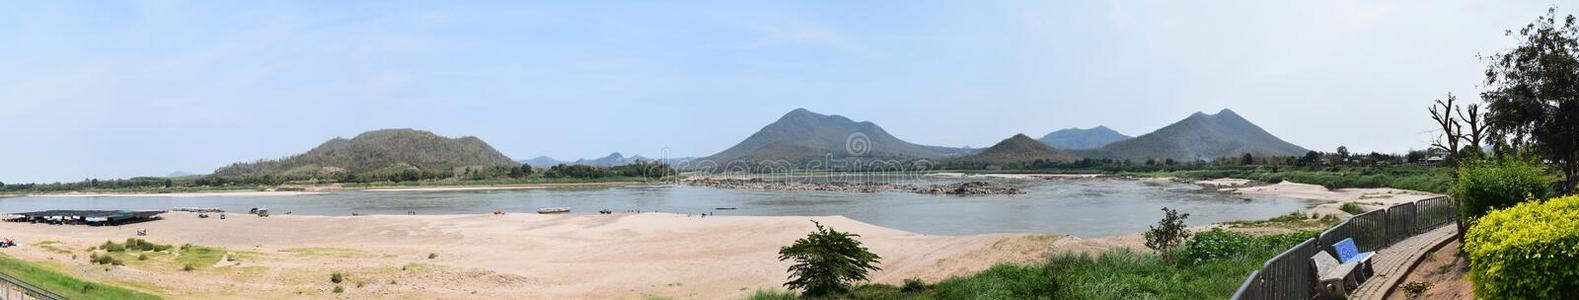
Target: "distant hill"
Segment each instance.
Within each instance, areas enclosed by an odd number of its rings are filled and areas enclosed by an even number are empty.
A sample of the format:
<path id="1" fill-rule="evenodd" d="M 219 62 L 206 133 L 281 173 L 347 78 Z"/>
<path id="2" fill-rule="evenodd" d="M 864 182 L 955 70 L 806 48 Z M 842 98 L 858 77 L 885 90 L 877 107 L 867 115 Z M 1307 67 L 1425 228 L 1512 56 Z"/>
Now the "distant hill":
<path id="1" fill-rule="evenodd" d="M 796 109 L 786 114 L 736 145 L 716 154 L 703 158 L 722 164 L 738 161 L 758 162 L 765 160 L 784 160 L 797 163 L 831 157 L 838 159 L 857 157 L 864 159 L 936 159 L 966 153 L 966 149 L 919 145 L 900 140 L 872 122 L 857 122 L 843 116 L 818 114 L 804 109 Z"/>
<path id="2" fill-rule="evenodd" d="M 355 174 L 387 174 L 411 170 L 432 173 L 445 173 L 461 167 L 515 166 L 515 162 L 476 137 L 447 138 L 430 132 L 410 129 L 385 129 L 362 133 L 351 139 L 334 138 L 304 153 L 277 160 L 263 160 L 247 163 L 238 163 L 216 170 L 214 175 L 227 176 L 258 175 L 280 175 L 298 177 L 306 177 L 344 172 Z"/>
<path id="3" fill-rule="evenodd" d="M 1178 122 L 1141 136 L 1109 144 L 1098 149 L 1085 152 L 1087 157 L 1135 160 L 1156 159 L 1172 159 L 1180 161 L 1192 161 L 1197 159 L 1210 160 L 1226 157 L 1235 157 L 1248 153 L 1257 156 L 1295 156 L 1302 155 L 1309 150 L 1280 139 L 1228 109 L 1224 109 L 1216 114 L 1210 115 L 1198 112 Z"/>
<path id="4" fill-rule="evenodd" d="M 200 174 L 196 174 L 183 171 L 175 171 L 163 177 L 170 178 L 179 178 L 197 176 Z"/>
<path id="5" fill-rule="evenodd" d="M 1023 134 L 1017 134 L 977 153 L 972 155 L 960 157 L 949 160 L 949 162 L 957 166 L 969 165 L 973 168 L 989 168 L 993 166 L 1000 167 L 1019 164 L 1026 164 L 1039 160 L 1050 162 L 1068 162 L 1080 159 L 1077 155 L 1054 148 Z"/>
<path id="6" fill-rule="evenodd" d="M 535 168 L 542 167 L 549 167 L 561 164 L 565 164 L 569 162 L 562 161 L 545 156 L 539 156 L 534 158 L 526 160 L 518 161 L 520 163 L 527 164 Z"/>
<path id="7" fill-rule="evenodd" d="M 1045 135 L 1038 140 L 1043 143 L 1059 149 L 1073 150 L 1074 149 L 1096 149 L 1114 142 L 1131 138 L 1104 126 L 1099 126 L 1088 129 L 1071 128 L 1058 130 Z"/>

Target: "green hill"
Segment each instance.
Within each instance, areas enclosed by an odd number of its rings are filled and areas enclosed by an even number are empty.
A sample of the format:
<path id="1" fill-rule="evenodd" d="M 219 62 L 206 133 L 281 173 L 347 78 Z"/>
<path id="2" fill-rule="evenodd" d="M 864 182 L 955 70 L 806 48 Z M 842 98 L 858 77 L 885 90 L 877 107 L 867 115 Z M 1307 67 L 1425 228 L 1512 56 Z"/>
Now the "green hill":
<path id="1" fill-rule="evenodd" d="M 277 160 L 262 160 L 254 162 L 233 164 L 216 170 L 214 174 L 220 176 L 246 176 L 267 175 L 291 177 L 317 177 L 346 173 L 358 176 L 379 176 L 413 171 L 431 174 L 449 173 L 464 167 L 515 166 L 515 162 L 476 137 L 447 138 L 430 132 L 410 129 L 385 129 L 362 133 L 351 139 L 334 138 L 304 153 Z"/>
<path id="2" fill-rule="evenodd" d="M 956 158 L 949 160 L 950 164 L 957 167 L 974 168 L 1010 167 L 1029 164 L 1038 160 L 1049 163 L 1054 162 L 1068 162 L 1080 159 L 1077 155 L 1054 148 L 1023 134 L 1017 134 L 975 154 Z"/>
<path id="3" fill-rule="evenodd" d="M 1198 112 L 1180 121 L 1147 134 L 1109 144 L 1098 149 L 1082 152 L 1086 157 L 1130 160 L 1171 159 L 1179 161 L 1210 160 L 1227 157 L 1235 157 L 1248 153 L 1257 156 L 1301 156 L 1309 150 L 1280 139 L 1228 109 L 1224 109 L 1218 113 L 1210 115 Z"/>

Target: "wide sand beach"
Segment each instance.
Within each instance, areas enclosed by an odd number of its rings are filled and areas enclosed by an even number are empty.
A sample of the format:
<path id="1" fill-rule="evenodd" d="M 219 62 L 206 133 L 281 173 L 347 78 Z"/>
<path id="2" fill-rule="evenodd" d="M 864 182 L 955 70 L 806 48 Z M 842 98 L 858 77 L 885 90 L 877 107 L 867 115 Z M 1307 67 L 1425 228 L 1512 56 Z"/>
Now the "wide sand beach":
<path id="1" fill-rule="evenodd" d="M 961 236 L 929 236 L 883 228 L 840 217 L 693 216 L 655 213 L 600 215 L 462 215 L 314 216 L 280 215 L 268 217 L 234 214 L 229 219 L 199 218 L 193 213 L 167 213 L 164 220 L 114 227 L 71 226 L 0 222 L 0 231 L 22 245 L 4 250 L 7 255 L 38 261 L 77 276 L 189 299 L 236 298 L 446 298 L 498 299 L 637 298 L 654 295 L 691 299 L 735 299 L 758 289 L 780 288 L 788 263 L 778 262 L 776 250 L 813 230 L 812 219 L 842 231 L 859 233 L 863 242 L 884 259 L 873 281 L 896 284 L 911 277 L 931 280 L 978 271 L 999 262 L 1026 262 L 1044 257 L 1057 236 L 1020 234 L 996 234 Z M 121 241 L 134 236 L 138 228 L 147 230 L 149 242 L 223 247 L 236 261 L 223 260 L 189 273 L 158 258 L 115 267 L 89 265 L 87 249 L 110 240 Z M 332 294 L 331 273 L 347 273 L 346 293 Z"/>

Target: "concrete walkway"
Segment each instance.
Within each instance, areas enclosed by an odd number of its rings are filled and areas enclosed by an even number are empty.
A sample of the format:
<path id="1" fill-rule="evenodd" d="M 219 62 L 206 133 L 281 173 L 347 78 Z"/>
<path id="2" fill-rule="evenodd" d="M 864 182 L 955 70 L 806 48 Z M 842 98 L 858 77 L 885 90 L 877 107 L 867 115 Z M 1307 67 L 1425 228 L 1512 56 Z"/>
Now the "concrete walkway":
<path id="1" fill-rule="evenodd" d="M 1425 255 L 1453 238 L 1457 231 L 1456 226 L 1450 223 L 1437 228 L 1411 237 L 1384 248 L 1377 250 L 1372 262 L 1375 274 L 1352 293 L 1348 298 L 1365 300 L 1378 299 L 1383 299 L 1389 291 L 1408 275 L 1413 268 Z"/>

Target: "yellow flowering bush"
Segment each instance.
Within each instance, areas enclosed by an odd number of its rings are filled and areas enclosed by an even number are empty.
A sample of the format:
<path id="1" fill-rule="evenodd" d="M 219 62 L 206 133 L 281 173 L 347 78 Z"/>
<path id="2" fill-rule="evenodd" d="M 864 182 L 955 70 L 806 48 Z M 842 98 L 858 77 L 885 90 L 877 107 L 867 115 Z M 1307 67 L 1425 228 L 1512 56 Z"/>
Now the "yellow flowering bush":
<path id="1" fill-rule="evenodd" d="M 1466 232 L 1464 250 L 1470 259 L 1472 280 L 1476 297 L 1490 299 L 1579 299 L 1579 196 L 1566 196 L 1541 202 L 1530 201 L 1509 208 L 1492 211 L 1482 217 Z"/>

